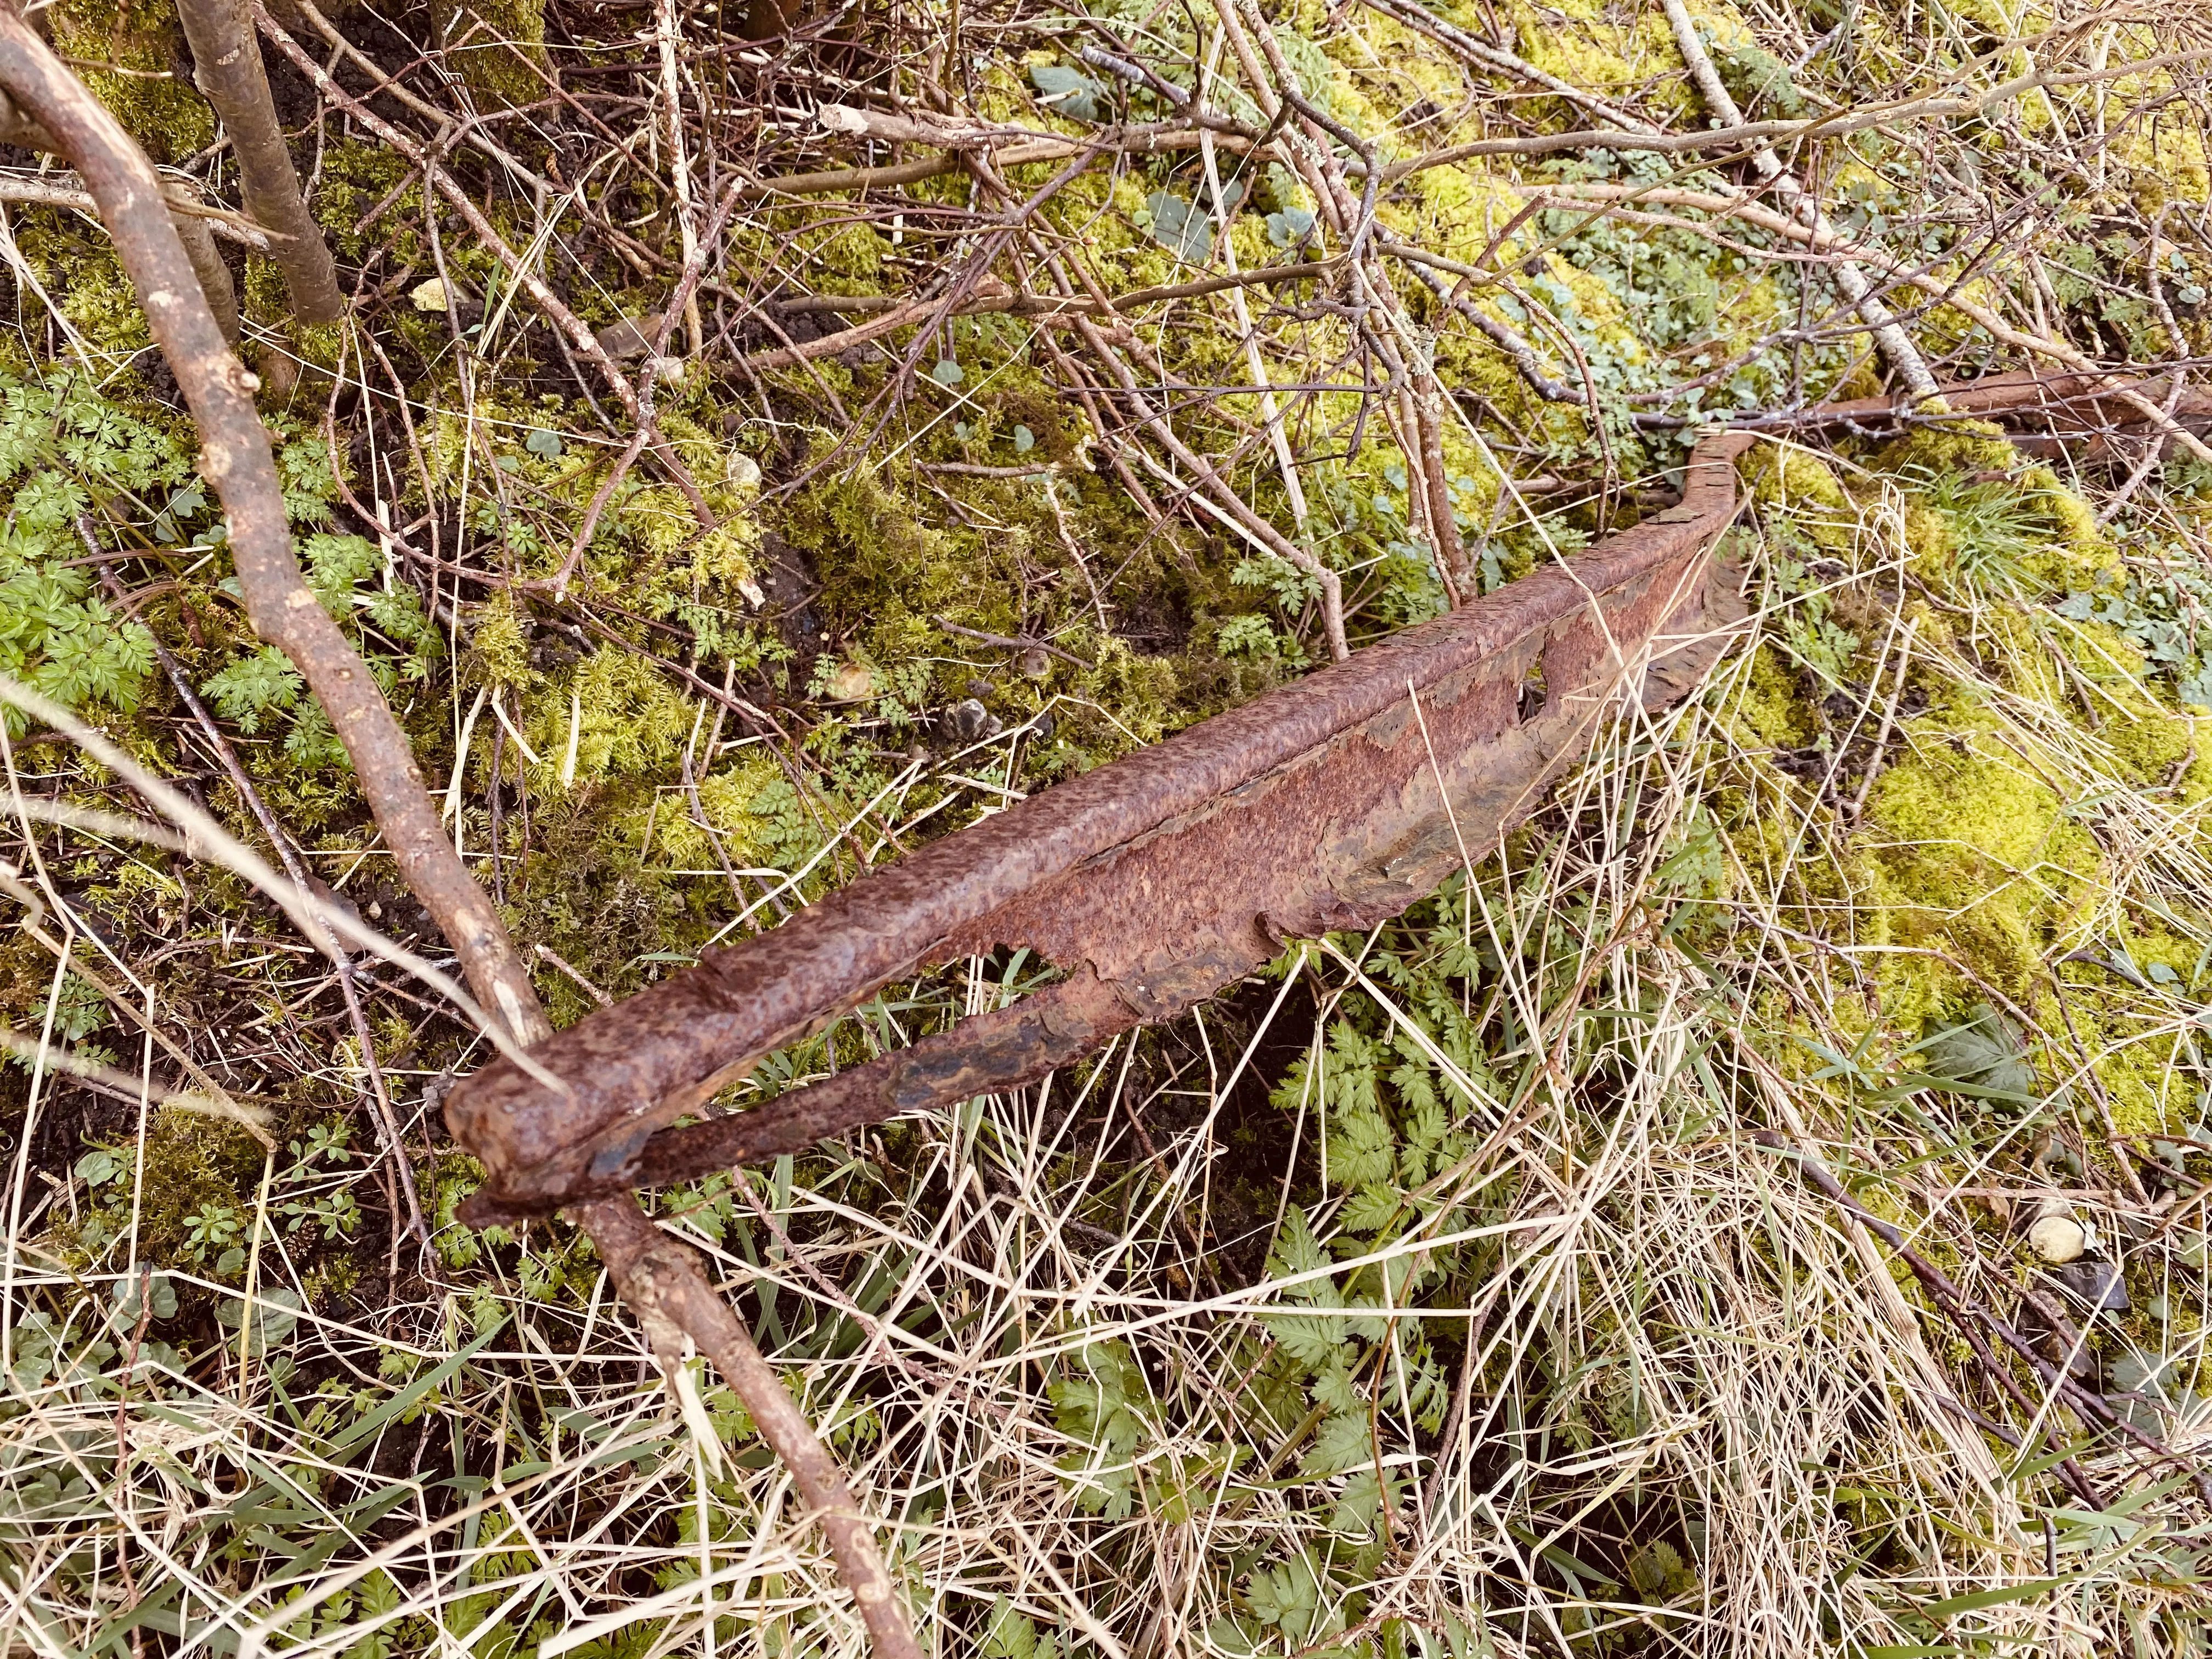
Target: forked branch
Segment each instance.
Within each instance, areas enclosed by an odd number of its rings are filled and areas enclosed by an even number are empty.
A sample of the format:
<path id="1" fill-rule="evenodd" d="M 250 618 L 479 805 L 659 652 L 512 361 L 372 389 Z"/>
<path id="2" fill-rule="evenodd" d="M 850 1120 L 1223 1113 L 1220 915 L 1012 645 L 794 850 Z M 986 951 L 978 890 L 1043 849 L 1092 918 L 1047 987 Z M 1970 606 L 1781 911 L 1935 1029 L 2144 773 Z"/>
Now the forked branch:
<path id="1" fill-rule="evenodd" d="M 259 383 L 231 351 L 174 229 L 161 183 L 151 165 L 119 125 L 18 16 L 0 13 L 0 86 L 52 136 L 90 191 L 201 434 L 200 468 L 225 507 L 240 591 L 257 633 L 284 651 L 322 701 L 406 882 L 440 920 L 479 999 L 528 1041 L 535 991 L 489 901 L 460 863 L 418 778 L 408 740 L 360 657 L 305 584 L 294 550 L 269 437 L 252 395 Z"/>
<path id="2" fill-rule="evenodd" d="M 1921 351 L 1856 263 L 1844 258 L 1832 263 L 1829 272 L 1839 292 L 1856 308 L 1915 406 L 1939 397 L 1936 378 Z M 1743 127 L 1743 117 L 1706 51 L 1682 0 L 1665 0 L 1665 8 L 1681 56 L 1708 108 L 1724 126 Z M 1818 234 L 1832 229 L 1819 204 L 1765 142 L 1752 146 L 1753 168 L 1794 219 Z"/>

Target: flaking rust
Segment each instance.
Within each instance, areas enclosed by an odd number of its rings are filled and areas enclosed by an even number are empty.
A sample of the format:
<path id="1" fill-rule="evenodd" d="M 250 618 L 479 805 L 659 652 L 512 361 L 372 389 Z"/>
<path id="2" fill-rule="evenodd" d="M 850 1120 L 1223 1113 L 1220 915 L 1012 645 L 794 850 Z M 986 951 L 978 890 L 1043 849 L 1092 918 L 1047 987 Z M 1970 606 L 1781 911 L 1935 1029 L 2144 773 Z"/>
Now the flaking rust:
<path id="1" fill-rule="evenodd" d="M 557 1094 L 504 1060 L 465 1080 L 447 1102 L 448 1124 L 488 1172 L 461 1217 L 482 1225 L 788 1152 L 871 1122 L 1032 1081 L 1137 1025 L 1169 1018 L 1236 982 L 1300 936 L 1375 925 L 1433 891 L 1466 854 L 1480 859 L 1587 747 L 1605 717 L 1632 698 L 1655 711 L 1688 695 L 1743 617 L 1736 574 L 1712 555 L 1739 507 L 1734 463 L 1753 436 L 1717 431 L 1692 450 L 1681 503 L 1582 553 L 1124 759 L 1060 785 L 839 890 L 780 927 L 575 1024 L 532 1051 L 567 1087 Z M 672 1127 L 765 1054 L 823 1027 L 887 984 L 927 967 L 1004 947 L 1026 947 L 1064 972 L 1050 987 L 872 1062 L 744 1112 Z M 1961 389 L 1951 400 L 1959 413 L 2028 415 L 2073 441 L 2096 431 L 2115 383 L 2014 375 Z M 1887 406 L 1872 403 L 1813 412 L 1815 419 L 1888 420 Z"/>
<path id="2" fill-rule="evenodd" d="M 1122 760 L 1066 782 L 854 883 L 764 933 L 541 1042 L 532 1055 L 568 1086 L 565 1098 L 504 1061 L 469 1078 L 447 1102 L 448 1124 L 487 1169 L 487 1182 L 461 1213 L 477 1225 L 511 1220 L 581 1200 L 776 1155 L 875 1121 L 1033 1080 L 1137 1025 L 1171 1017 L 1249 974 L 1293 939 L 1382 921 L 1434 890 L 1468 852 L 1479 859 L 1585 748 L 1609 710 L 1632 696 L 1656 709 L 1692 689 L 1743 614 L 1735 574 L 1711 556 L 1737 508 L 1734 460 L 1751 439 L 1727 432 L 1703 438 L 1691 454 L 1681 503 L 1580 554 Z M 670 1128 L 766 1054 L 822 1028 L 887 984 L 925 968 L 1002 947 L 1026 947 L 1065 972 L 1053 986 L 871 1063 L 742 1113 Z"/>

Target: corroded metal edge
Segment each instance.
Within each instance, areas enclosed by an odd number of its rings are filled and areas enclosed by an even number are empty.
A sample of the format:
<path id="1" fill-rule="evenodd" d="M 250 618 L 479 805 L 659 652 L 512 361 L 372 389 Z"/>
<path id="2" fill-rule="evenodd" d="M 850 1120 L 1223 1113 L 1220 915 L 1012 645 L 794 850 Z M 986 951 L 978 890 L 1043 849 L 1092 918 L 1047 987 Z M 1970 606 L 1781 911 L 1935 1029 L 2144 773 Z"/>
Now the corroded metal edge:
<path id="1" fill-rule="evenodd" d="M 786 924 L 571 1027 L 532 1050 L 569 1088 L 558 1096 L 503 1060 L 466 1080 L 447 1101 L 448 1125 L 487 1167 L 487 1184 L 460 1213 L 478 1224 L 548 1211 L 566 1202 L 796 1150 L 829 1133 L 1039 1077 L 1134 1025 L 1170 1017 L 1252 971 L 1288 939 L 1381 921 L 1434 890 L 1466 849 L 1479 857 L 1585 748 L 1607 707 L 1632 694 L 1653 708 L 1687 695 L 1741 613 L 1741 600 L 1706 556 L 1737 510 L 1734 463 L 1753 434 L 1717 430 L 1692 448 L 1682 503 L 1583 552 L 1122 760 L 1060 785 L 834 892 Z M 670 1129 L 767 1053 L 820 1029 L 888 983 L 927 966 L 1003 946 L 1026 946 L 1066 972 L 1054 987 L 867 1065 L 735 1115 Z M 1948 415 L 2026 422 L 2080 453 L 2127 441 L 2122 392 L 2165 398 L 2165 383 L 2130 376 L 2026 373 L 1991 378 L 1947 392 Z M 1871 399 L 1805 411 L 1807 424 L 1942 419 Z M 2194 423 L 2212 414 L 2212 400 L 2186 390 L 2172 403 Z"/>
<path id="2" fill-rule="evenodd" d="M 1041 1074 L 1134 1024 L 1169 1017 L 1251 971 L 1290 938 L 1384 920 L 1431 891 L 1459 860 L 1458 842 L 1486 848 L 1585 746 L 1607 707 L 1626 694 L 1670 701 L 1695 683 L 1681 649 L 1648 662 L 1662 632 L 1690 640 L 1725 624 L 1733 596 L 1711 580 L 1709 550 L 1737 511 L 1734 462 L 1749 436 L 1716 432 L 1692 451 L 1682 503 L 1578 555 L 1120 761 L 1064 783 L 853 883 L 765 933 L 549 1038 L 532 1054 L 570 1086 L 563 1099 L 503 1060 L 468 1079 L 447 1100 L 447 1122 L 489 1175 L 464 1218 L 485 1224 L 803 1144 L 836 1129 Z M 666 1131 L 763 1054 L 817 1030 L 896 978 L 998 945 L 1027 946 L 1069 974 L 1060 986 L 866 1067 L 732 1118 Z"/>

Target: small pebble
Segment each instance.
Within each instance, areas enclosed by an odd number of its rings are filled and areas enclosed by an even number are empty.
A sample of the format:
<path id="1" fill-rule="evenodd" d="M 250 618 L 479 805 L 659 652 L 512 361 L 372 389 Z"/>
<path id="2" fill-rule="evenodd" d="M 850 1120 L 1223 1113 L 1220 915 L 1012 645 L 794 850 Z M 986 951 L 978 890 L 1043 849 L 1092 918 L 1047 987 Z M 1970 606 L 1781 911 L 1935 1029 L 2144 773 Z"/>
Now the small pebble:
<path id="1" fill-rule="evenodd" d="M 2069 1215 L 2045 1215 L 2030 1226 L 2027 1236 L 2031 1248 L 2045 1261 L 2057 1265 L 2075 1261 L 2084 1254 L 2087 1242 L 2086 1229 Z"/>
<path id="2" fill-rule="evenodd" d="M 953 736 L 963 744 L 972 743 L 984 737 L 996 723 L 989 712 L 980 701 L 971 698 L 953 705 L 947 712 L 945 718 Z"/>
<path id="3" fill-rule="evenodd" d="M 970 698 L 979 700 L 987 699 L 994 694 L 996 688 L 989 680 L 980 678 L 972 678 L 968 680 L 965 689 Z"/>
<path id="4" fill-rule="evenodd" d="M 1050 655 L 1041 647 L 1033 646 L 1024 650 L 1017 660 L 1019 672 L 1025 677 L 1033 680 L 1043 680 L 1049 677 L 1051 671 Z"/>

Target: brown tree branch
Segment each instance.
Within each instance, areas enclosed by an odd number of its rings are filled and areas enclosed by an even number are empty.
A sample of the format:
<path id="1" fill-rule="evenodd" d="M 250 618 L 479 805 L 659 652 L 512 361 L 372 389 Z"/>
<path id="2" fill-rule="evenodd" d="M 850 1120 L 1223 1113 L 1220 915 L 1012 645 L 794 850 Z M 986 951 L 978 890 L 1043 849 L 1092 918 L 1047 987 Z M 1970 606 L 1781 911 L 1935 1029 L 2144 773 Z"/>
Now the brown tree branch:
<path id="1" fill-rule="evenodd" d="M 240 322 L 235 288 L 229 269 L 216 247 L 209 220 L 190 212 L 191 192 L 188 186 L 174 179 L 165 181 L 163 187 L 173 225 L 193 268 L 200 287 L 225 340 L 235 348 L 240 338 Z"/>
<path id="2" fill-rule="evenodd" d="M 97 216 L 97 208 L 92 197 L 70 174 L 45 175 L 0 173 L 0 202 L 61 208 Z M 272 239 L 249 219 L 229 210 L 206 204 L 186 191 L 180 194 L 172 191 L 170 200 L 174 214 L 206 222 L 210 229 L 257 252 L 267 253 Z M 41 149 L 52 149 L 52 141 L 40 130 Z M 10 142 L 0 136 L 0 143 Z"/>
<path id="3" fill-rule="evenodd" d="M 693 1252 L 655 1227 L 630 1196 L 574 1206 L 567 1212 L 589 1232 L 620 1292 L 638 1316 L 665 1373 L 683 1363 L 687 1336 L 713 1363 L 746 1407 L 760 1432 L 783 1464 L 821 1527 L 881 1659 L 920 1659 L 920 1652 L 866 1516 L 861 1512 L 835 1460 L 726 1302 L 708 1280 Z"/>
<path id="4" fill-rule="evenodd" d="M 243 0 L 178 0 L 179 15 L 193 55 L 195 82 L 221 118 L 237 161 L 241 196 L 247 212 L 258 223 L 276 233 L 269 253 L 283 274 L 294 314 L 303 324 L 327 324 L 343 315 L 344 304 L 330 252 L 307 208 L 275 111 L 263 61 Z"/>
<path id="5" fill-rule="evenodd" d="M 142 150 L 18 15 L 0 9 L 0 88 L 50 133 L 82 174 L 202 434 L 201 468 L 225 507 L 241 595 L 258 634 L 280 646 L 322 704 L 353 762 L 365 796 L 406 882 L 447 935 L 477 996 L 526 1043 L 551 1035 L 531 980 L 500 918 L 455 850 L 416 770 L 407 742 L 368 668 L 305 583 L 293 550 L 268 434 L 250 398 L 258 382 L 228 349 L 173 228 L 158 178 Z M 590 1234 L 664 1364 L 685 1331 L 716 1363 L 817 1512 L 879 1652 L 892 1659 L 920 1656 L 865 1520 L 831 1460 L 770 1366 L 687 1255 L 659 1236 L 628 1196 L 578 1206 L 574 1218 Z"/>
<path id="6" fill-rule="evenodd" d="M 404 878 L 440 918 L 477 995 L 526 1039 L 535 992 L 489 902 L 456 858 L 417 776 L 408 742 L 359 656 L 305 585 L 294 553 L 268 434 L 251 397 L 259 384 L 230 351 L 174 230 L 157 175 L 129 136 L 18 17 L 0 13 L 0 83 L 58 139 L 89 188 L 202 434 L 200 468 L 224 504 L 241 595 L 258 633 L 283 650 L 317 693 L 349 755 Z"/>
<path id="7" fill-rule="evenodd" d="M 360 997 L 356 963 L 336 931 L 325 924 L 316 927 L 317 941 L 331 962 L 372 1090 L 379 1128 L 406 1200 L 408 1229 L 427 1249 L 432 1242 L 363 1004 Z M 149 629 L 155 654 L 179 698 L 201 729 L 204 740 L 277 855 L 280 863 L 305 897 L 315 887 L 298 848 L 262 797 L 233 747 L 196 691 L 179 659 Z M 120 610 L 131 611 L 130 595 L 125 591 L 110 556 L 100 546 L 90 512 L 79 514 L 75 522 L 79 538 L 94 562 L 104 588 Z"/>
<path id="8" fill-rule="evenodd" d="M 1873 339 L 1917 405 L 1938 398 L 1936 380 L 1917 344 L 1878 295 L 1856 264 L 1843 258 L 1828 267 L 1835 285 L 1866 323 Z M 1705 48 L 1682 0 L 1663 0 L 1680 55 L 1709 109 L 1728 127 L 1744 126 L 1741 113 Z M 1754 170 L 1795 219 L 1816 233 L 1832 233 L 1826 214 L 1768 144 L 1761 141 L 1750 148 Z"/>
<path id="9" fill-rule="evenodd" d="M 651 410 L 641 406 L 638 390 L 597 339 L 595 333 L 500 234 L 477 204 L 424 147 L 339 87 L 331 75 L 298 45 L 256 0 L 252 16 L 263 33 L 316 86 L 319 93 L 406 158 L 453 206 L 483 246 L 495 256 L 565 337 L 564 345 L 592 363 L 633 421 L 648 428 L 647 450 L 685 496 L 702 525 L 712 529 L 719 520 L 680 459 L 654 428 Z"/>
<path id="10" fill-rule="evenodd" d="M 2212 465 L 2212 447 L 2135 386 L 2130 376 L 2101 364 L 2063 341 L 2016 327 L 1963 292 L 1963 279 L 1949 280 L 1905 265 L 1878 247 L 1850 240 L 1829 226 L 1808 226 L 1794 218 L 1733 196 L 1667 187 L 1574 183 L 1525 187 L 1525 193 L 1548 204 L 1605 204 L 1597 210 L 1610 213 L 1613 204 L 1645 202 L 1689 208 L 1742 221 L 1826 254 L 1847 257 L 1876 266 L 1889 280 L 1919 290 L 1935 302 L 1958 311 L 2002 343 L 2110 385 L 2109 394 L 2202 461 Z M 1693 222 L 1680 221 L 1679 228 L 1704 229 Z"/>

